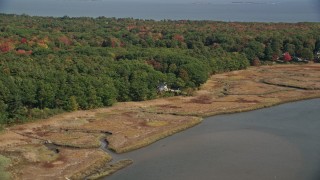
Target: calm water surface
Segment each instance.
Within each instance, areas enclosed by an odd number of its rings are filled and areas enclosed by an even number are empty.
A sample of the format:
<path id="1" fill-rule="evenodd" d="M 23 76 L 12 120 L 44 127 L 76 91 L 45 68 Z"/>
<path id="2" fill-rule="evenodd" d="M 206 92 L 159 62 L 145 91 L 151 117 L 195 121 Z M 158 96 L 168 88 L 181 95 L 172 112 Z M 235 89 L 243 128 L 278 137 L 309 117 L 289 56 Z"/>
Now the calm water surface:
<path id="1" fill-rule="evenodd" d="M 283 180 L 320 180 L 320 174 L 320 99 L 317 99 L 281 105 L 270 108 L 243 113 L 217 116 L 205 119 L 203 123 L 195 127 L 183 132 L 159 141 L 145 148 L 121 155 L 115 158 L 129 158 L 134 160 L 134 164 L 127 168 L 105 179 L 112 180 L 205 180 L 213 179 L 222 180 L 274 180 L 278 179 Z"/>
<path id="2" fill-rule="evenodd" d="M 56 16 L 61 17 L 65 15 L 72 16 L 83 16 L 96 17 L 101 16 L 122 18 L 120 17 L 130 17 L 144 19 L 153 19 L 157 20 L 168 19 L 212 20 L 219 21 L 240 21 L 271 22 L 320 22 L 320 2 L 317 0 L 274 0 L 276 1 L 265 0 L 266 3 L 256 4 L 234 3 L 230 0 L 215 2 L 217 1 L 200 1 L 196 0 L 195 2 L 212 2 L 210 3 L 200 3 L 196 4 L 189 2 L 174 3 L 169 1 L 165 2 L 134 2 L 132 1 L 124 2 L 97 0 L 0 0 L 0 12 L 5 13 L 23 14 L 43 16 Z"/>

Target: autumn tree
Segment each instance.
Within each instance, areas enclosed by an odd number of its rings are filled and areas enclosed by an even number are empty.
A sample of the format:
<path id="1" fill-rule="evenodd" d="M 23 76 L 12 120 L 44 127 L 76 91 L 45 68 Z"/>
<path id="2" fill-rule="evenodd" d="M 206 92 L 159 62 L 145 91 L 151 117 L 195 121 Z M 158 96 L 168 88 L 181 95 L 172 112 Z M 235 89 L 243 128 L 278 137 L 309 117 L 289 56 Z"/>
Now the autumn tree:
<path id="1" fill-rule="evenodd" d="M 283 59 L 285 62 L 289 62 L 293 59 L 292 58 L 289 52 L 285 52 L 283 55 Z"/>

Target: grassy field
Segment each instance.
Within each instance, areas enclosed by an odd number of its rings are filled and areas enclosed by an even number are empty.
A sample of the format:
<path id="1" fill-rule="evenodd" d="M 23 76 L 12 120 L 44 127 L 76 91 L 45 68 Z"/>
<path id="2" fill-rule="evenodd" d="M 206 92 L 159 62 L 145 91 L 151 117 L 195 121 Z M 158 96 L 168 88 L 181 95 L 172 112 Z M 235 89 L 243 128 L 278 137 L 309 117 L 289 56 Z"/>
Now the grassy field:
<path id="1" fill-rule="evenodd" d="M 74 179 L 93 178 L 107 175 L 132 163 L 129 159 L 118 162 L 112 162 L 112 157 L 100 149 L 100 139 L 106 139 L 108 143 L 108 148 L 118 153 L 126 152 L 146 146 L 156 141 L 201 123 L 203 117 L 219 114 L 247 111 L 287 102 L 320 97 L 320 64 L 307 64 L 305 65 L 281 65 L 254 67 L 244 70 L 214 75 L 191 96 L 179 96 L 140 102 L 131 102 L 119 103 L 112 107 L 85 111 L 79 111 L 61 114 L 48 119 L 15 126 L 5 129 L 0 135 L 0 179 L 10 178 L 15 179 L 46 179 L 50 178 L 59 179 L 69 178 Z"/>
<path id="2" fill-rule="evenodd" d="M 10 175 L 7 171 L 6 173 L 6 168 L 8 167 L 11 162 L 12 161 L 8 158 L 4 156 L 0 155 L 0 179 L 2 180 L 6 180 L 10 179 Z"/>

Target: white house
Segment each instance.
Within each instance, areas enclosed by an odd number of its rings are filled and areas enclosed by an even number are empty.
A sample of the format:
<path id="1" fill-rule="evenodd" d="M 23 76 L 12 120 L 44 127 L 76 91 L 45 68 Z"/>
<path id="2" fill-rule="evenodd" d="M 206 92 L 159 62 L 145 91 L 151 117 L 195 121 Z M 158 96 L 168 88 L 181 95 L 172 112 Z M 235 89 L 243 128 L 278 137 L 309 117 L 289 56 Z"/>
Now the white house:
<path id="1" fill-rule="evenodd" d="M 163 83 L 159 85 L 158 88 L 158 92 L 164 92 L 162 91 L 166 92 L 169 91 L 169 88 L 168 88 L 166 83 Z"/>
<path id="2" fill-rule="evenodd" d="M 177 94 L 181 93 L 181 90 L 177 89 L 173 89 L 169 88 L 168 87 L 166 83 L 164 83 L 160 84 L 157 88 L 159 93 L 160 92 L 170 92 L 179 93 Z"/>

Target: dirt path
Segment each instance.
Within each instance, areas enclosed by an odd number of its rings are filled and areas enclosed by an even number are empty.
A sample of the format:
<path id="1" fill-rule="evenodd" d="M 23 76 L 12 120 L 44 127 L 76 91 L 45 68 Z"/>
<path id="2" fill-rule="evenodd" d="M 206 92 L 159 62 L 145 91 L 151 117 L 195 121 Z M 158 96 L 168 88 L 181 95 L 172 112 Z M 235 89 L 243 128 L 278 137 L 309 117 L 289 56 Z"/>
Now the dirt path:
<path id="1" fill-rule="evenodd" d="M 219 114 L 246 111 L 266 107 L 286 102 L 304 99 L 320 97 L 320 65 L 315 63 L 310 65 L 283 65 L 254 67 L 247 70 L 225 73 L 212 76 L 192 97 L 173 97 L 141 102 L 135 102 L 119 103 L 112 107 L 85 111 L 80 111 L 58 115 L 48 119 L 26 124 L 11 127 L 0 134 L 0 154 L 10 158 L 11 164 L 8 169 L 14 179 L 46 179 L 54 177 L 56 179 L 81 179 L 95 172 L 111 160 L 111 156 L 100 149 L 101 143 L 101 138 L 106 138 L 109 144 L 109 148 L 119 153 L 136 149 L 147 145 L 160 139 L 188 128 L 200 123 L 203 117 Z M 55 148 L 48 148 L 48 144 L 53 144 Z"/>

